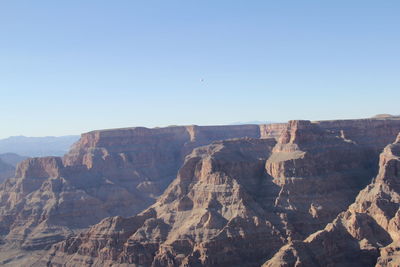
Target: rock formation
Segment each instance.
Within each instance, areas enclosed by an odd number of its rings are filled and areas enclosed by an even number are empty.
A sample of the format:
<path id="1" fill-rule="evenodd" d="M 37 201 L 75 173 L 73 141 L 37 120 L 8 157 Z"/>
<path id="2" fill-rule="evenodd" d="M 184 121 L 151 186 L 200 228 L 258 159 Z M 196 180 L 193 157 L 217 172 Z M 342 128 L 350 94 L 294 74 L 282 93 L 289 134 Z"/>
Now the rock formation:
<path id="1" fill-rule="evenodd" d="M 380 156 L 379 172 L 374 181 L 359 193 L 354 203 L 345 211 L 341 213 L 321 231 L 312 234 L 303 241 L 292 242 L 282 248 L 273 258 L 266 262 L 264 266 L 373 266 L 400 266 L 400 133 L 395 143 L 387 146 Z"/>
<path id="2" fill-rule="evenodd" d="M 379 152 L 383 149 L 385 140 L 393 140 L 400 129 L 399 120 L 366 120 L 313 122 L 305 121 L 292 121 L 284 125 L 270 126 L 280 134 L 275 140 L 259 134 L 265 139 L 241 139 L 224 141 L 198 148 L 187 157 L 176 178 L 154 204 L 138 215 L 127 218 L 118 217 L 108 218 L 84 232 L 55 245 L 47 256 L 38 261 L 39 265 L 47 264 L 53 266 L 67 265 L 98 266 L 114 264 L 127 264 L 149 266 L 229 266 L 236 264 L 243 266 L 259 266 L 274 254 L 281 244 L 298 242 L 311 233 L 322 228 L 352 203 L 359 192 L 376 175 Z M 391 253 L 389 246 L 387 254 Z"/>
<path id="3" fill-rule="evenodd" d="M 0 185 L 0 231 L 3 243 L 12 247 L 19 246 L 26 250 L 43 249 L 49 245 L 88 227 L 106 217 L 118 215 L 125 216 L 133 215 L 154 203 L 155 199 L 169 184 L 176 175 L 185 155 L 191 152 L 194 147 L 210 143 L 214 140 L 246 136 L 259 138 L 260 134 L 259 126 L 253 125 L 227 126 L 203 127 L 195 126 L 159 128 L 158 129 L 134 128 L 96 131 L 83 134 L 81 138 L 63 158 L 57 157 L 33 158 L 25 160 L 18 166 L 15 177 Z"/>
<path id="4" fill-rule="evenodd" d="M 273 183 L 265 172 L 264 165 L 276 141 L 272 139 L 236 139 L 238 140 L 221 141 L 194 150 L 180 170 L 177 177 L 155 204 L 136 216 L 126 219 L 119 217 L 109 218 L 94 226 L 87 232 L 77 237 L 73 237 L 55 247 L 55 257 L 50 257 L 53 266 L 64 264 L 84 266 L 93 264 L 99 266 L 115 263 L 149 266 L 212 265 L 227 266 L 246 260 L 250 264 L 257 264 L 267 257 L 284 243 L 284 239 L 270 220 L 278 219 L 264 207 L 265 196 L 269 194 Z M 259 246 L 257 242 L 268 242 L 268 246 Z"/>
<path id="5" fill-rule="evenodd" d="M 259 266 L 275 255 L 274 259 L 284 254 L 279 249 L 287 243 L 307 247 L 302 240 L 312 233 L 322 229 L 352 203 L 358 194 L 378 172 L 379 154 L 386 145 L 392 142 L 400 131 L 400 121 L 396 116 L 370 119 L 314 122 L 306 121 L 292 121 L 283 124 L 224 126 L 181 126 L 149 129 L 142 127 L 95 131 L 84 134 L 64 157 L 30 158 L 19 164 L 15 176 L 0 185 L 0 263 L 27 265 L 17 261 L 25 256 L 30 265 L 96 265 L 126 263 L 160 266 L 229 266 L 235 264 L 246 266 Z M 388 244 L 392 237 L 385 239 L 377 241 L 384 246 L 379 261 L 385 264 L 389 257 L 396 258 L 396 243 Z M 49 246 L 60 241 L 45 256 L 39 257 Z M 308 254 L 308 249 L 301 250 L 290 246 L 290 250 Z M 363 218 L 355 216 L 357 223 L 365 222 Z M 376 258 L 378 253 L 368 257 Z"/>
<path id="6" fill-rule="evenodd" d="M 369 183 L 376 171 L 376 161 L 378 152 L 371 148 L 370 144 L 364 144 L 339 136 L 333 131 L 322 128 L 319 123 L 312 123 L 308 121 L 290 121 L 288 125 L 279 138 L 277 145 L 273 148 L 273 153 L 266 163 L 266 171 L 274 178 L 273 182 L 279 186 L 280 190 L 275 200 L 275 210 L 284 218 L 285 226 L 289 239 L 301 239 L 324 226 L 334 218 L 339 212 L 343 210 L 353 201 L 359 190 Z"/>

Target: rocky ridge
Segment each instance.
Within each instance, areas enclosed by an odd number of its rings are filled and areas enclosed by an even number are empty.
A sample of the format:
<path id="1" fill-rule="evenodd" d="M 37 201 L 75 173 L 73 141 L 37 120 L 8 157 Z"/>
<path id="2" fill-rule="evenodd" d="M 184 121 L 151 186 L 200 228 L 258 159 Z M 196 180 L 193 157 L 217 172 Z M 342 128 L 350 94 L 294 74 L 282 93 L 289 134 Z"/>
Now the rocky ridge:
<path id="1" fill-rule="evenodd" d="M 26 250 L 35 250 L 42 249 L 98 222 L 105 217 L 118 215 L 125 216 L 133 215 L 152 204 L 174 178 L 186 154 L 190 153 L 194 147 L 210 143 L 215 140 L 246 136 L 260 138 L 259 125 L 243 125 L 241 126 L 215 126 L 205 127 L 193 126 L 150 129 L 139 127 L 133 128 L 95 131 L 83 134 L 81 138 L 64 157 L 30 158 L 19 164 L 15 177 L 7 180 L 0 187 L 0 231 L 3 243 L 21 247 Z"/>
<path id="2" fill-rule="evenodd" d="M 4 162 L 15 167 L 19 164 L 17 163 L 19 163 L 28 158 L 29 157 L 19 155 L 14 153 L 3 153 L 5 154 L 0 154 L 0 159 Z"/>
<path id="3" fill-rule="evenodd" d="M 293 121 L 272 128 L 280 130 L 276 140 L 265 138 L 265 140 L 247 139 L 224 141 L 196 149 L 186 160 L 176 178 L 155 204 L 138 215 L 129 218 L 115 217 L 106 219 L 79 235 L 58 244 L 38 263 L 53 266 L 65 265 L 69 266 L 80 265 L 94 266 L 126 264 L 150 266 L 229 266 L 235 263 L 244 266 L 259 266 L 276 252 L 282 244 L 297 242 L 313 232 L 322 228 L 352 203 L 359 192 L 376 175 L 379 152 L 383 149 L 385 141 L 392 140 L 400 130 L 399 120 L 365 120 L 312 122 L 306 121 Z M 260 148 L 264 146 L 256 142 L 270 142 L 260 158 Z"/>
<path id="4" fill-rule="evenodd" d="M 274 257 L 266 262 L 263 266 L 373 266 L 400 266 L 400 133 L 395 142 L 387 146 L 380 156 L 379 172 L 374 181 L 359 193 L 354 203 L 345 211 L 340 214 L 322 230 L 312 234 L 303 241 L 296 241 L 282 247 Z"/>
<path id="5" fill-rule="evenodd" d="M 115 217 L 106 219 L 78 237 L 74 237 L 56 246 L 56 252 L 66 253 L 67 257 L 51 258 L 52 264 L 56 266 L 66 263 L 70 265 L 82 265 L 134 264 L 146 266 L 175 266 L 187 264 L 216 265 L 233 264 L 244 257 L 250 262 L 258 262 L 260 255 L 263 259 L 270 248 L 257 247 L 254 242 L 255 238 L 261 241 L 267 240 L 276 248 L 280 247 L 284 240 L 268 219 L 271 215 L 264 209 L 257 196 L 262 192 L 267 193 L 270 186 L 264 170 L 265 160 L 271 152 L 275 141 L 274 139 L 239 139 L 235 140 L 217 142 L 205 147 L 197 148 L 188 156 L 177 177 L 155 204 L 138 215 L 130 218 Z"/>

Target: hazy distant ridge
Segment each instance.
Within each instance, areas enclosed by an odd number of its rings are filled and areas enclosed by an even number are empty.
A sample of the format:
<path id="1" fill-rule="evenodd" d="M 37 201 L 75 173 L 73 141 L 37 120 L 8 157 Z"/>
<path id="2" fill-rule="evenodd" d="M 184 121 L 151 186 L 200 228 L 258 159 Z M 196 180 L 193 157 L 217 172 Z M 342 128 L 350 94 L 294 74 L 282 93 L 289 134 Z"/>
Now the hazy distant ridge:
<path id="1" fill-rule="evenodd" d="M 20 155 L 32 157 L 45 156 L 60 156 L 66 153 L 69 149 L 71 145 L 79 139 L 80 135 L 72 135 L 68 136 L 64 136 L 56 137 L 51 136 L 45 137 L 36 137 L 14 136 L 4 139 L 0 139 L 0 153 L 15 153 Z"/>

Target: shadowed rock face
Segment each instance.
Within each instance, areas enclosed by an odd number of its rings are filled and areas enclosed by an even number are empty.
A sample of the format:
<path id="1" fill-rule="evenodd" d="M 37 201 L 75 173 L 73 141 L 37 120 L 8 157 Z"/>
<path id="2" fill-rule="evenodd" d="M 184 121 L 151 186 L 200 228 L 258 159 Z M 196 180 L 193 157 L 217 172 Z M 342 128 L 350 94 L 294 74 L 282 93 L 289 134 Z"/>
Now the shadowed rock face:
<path id="1" fill-rule="evenodd" d="M 81 138 L 64 157 L 31 158 L 19 164 L 15 177 L 0 185 L 0 232 L 3 237 L 3 242 L 19 244 L 26 249 L 41 249 L 95 223 L 108 216 L 131 216 L 151 205 L 156 197 L 162 193 L 176 175 L 185 155 L 195 147 L 209 143 L 214 140 L 246 136 L 259 138 L 260 134 L 259 125 L 243 125 L 241 126 L 230 126 L 200 127 L 196 126 L 160 128 L 158 129 L 134 128 L 98 131 L 83 134 Z"/>
<path id="2" fill-rule="evenodd" d="M 199 148 L 187 157 L 176 178 L 155 204 L 140 214 L 126 219 L 119 217 L 109 218 L 94 226 L 88 231 L 55 245 L 49 254 L 38 263 L 54 266 L 65 265 L 88 265 L 101 266 L 111 264 L 134 264 L 146 266 L 259 266 L 276 252 L 281 244 L 298 242 L 311 233 L 322 228 L 353 202 L 359 192 L 376 175 L 381 141 L 375 143 L 373 139 L 394 139 L 400 129 L 398 121 L 362 120 L 370 129 L 367 139 L 363 134 L 366 130 L 363 123 L 352 121 L 357 124 L 338 122 L 342 130 L 332 128 L 332 122 L 291 121 L 283 127 L 279 126 L 279 136 L 276 140 L 270 139 L 259 140 L 251 139 L 230 140 Z M 387 135 L 382 136 L 381 126 L 385 124 Z"/>
<path id="3" fill-rule="evenodd" d="M 297 241 L 284 246 L 273 258 L 266 262 L 264 266 L 392 266 L 400 266 L 400 260 L 400 143 L 400 134 L 395 143 L 387 146 L 380 156 L 379 172 L 374 181 L 359 193 L 354 203 L 345 211 L 339 214 L 335 220 L 327 225 L 324 230 L 314 233 L 303 241 Z"/>

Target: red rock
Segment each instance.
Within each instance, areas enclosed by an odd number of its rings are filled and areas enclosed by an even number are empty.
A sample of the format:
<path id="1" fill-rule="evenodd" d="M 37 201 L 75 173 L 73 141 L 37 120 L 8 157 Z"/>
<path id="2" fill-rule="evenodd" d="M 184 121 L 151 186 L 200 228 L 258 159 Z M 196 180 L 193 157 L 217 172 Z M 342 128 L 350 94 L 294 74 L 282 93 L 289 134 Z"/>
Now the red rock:
<path id="1" fill-rule="evenodd" d="M 66 240 L 55 246 L 51 253 L 38 262 L 39 266 L 48 263 L 55 266 L 66 263 L 70 265 L 96 265 L 126 263 L 160 266 L 181 264 L 186 265 L 222 266 L 227 265 L 257 266 L 268 260 L 284 243 L 289 243 L 288 252 L 275 254 L 296 260 L 321 248 L 319 243 L 310 250 L 302 240 L 311 233 L 323 228 L 352 203 L 361 189 L 376 175 L 379 155 L 384 146 L 392 141 L 400 130 L 400 121 L 395 118 L 314 122 L 304 121 L 292 121 L 287 124 L 201 127 L 197 126 L 161 128 L 157 129 L 135 128 L 96 131 L 85 134 L 64 158 L 35 159 L 32 164 L 21 165 L 16 178 L 10 179 L 0 186 L 0 229 L 6 245 L 13 243 L 22 245 L 24 249 L 41 249 L 60 240 Z M 377 248 L 363 242 L 365 262 L 377 258 Z M 362 227 L 349 228 L 354 236 L 369 236 L 374 229 Z M 370 218 L 356 215 L 348 218 L 355 225 L 369 224 Z M 342 244 L 333 238 L 332 252 L 341 253 L 341 248 L 358 242 Z M 246 136 L 254 138 L 219 142 L 209 145 L 214 140 Z M 388 244 L 385 254 L 395 257 L 396 246 Z M 1 256 L 8 253 L 3 245 L 0 259 L 10 260 Z M 133 216 L 145 208 L 144 212 Z M 382 258 L 383 263 L 390 259 Z M 92 225 L 88 231 L 83 230 Z"/>
<path id="2" fill-rule="evenodd" d="M 258 125 L 245 125 L 241 126 L 217 126 L 203 127 L 195 126 L 148 129 L 143 127 L 95 131 L 83 134 L 81 138 L 63 158 L 53 157 L 27 159 L 18 166 L 15 177 L 10 179 L 0 186 L 0 231 L 7 243 L 16 243 L 27 249 L 41 249 L 99 221 L 105 217 L 118 215 L 127 216 L 133 215 L 152 204 L 174 178 L 186 154 L 199 145 L 208 144 L 214 140 L 243 136 L 260 137 L 260 130 Z"/>
<path id="3" fill-rule="evenodd" d="M 124 220 L 124 226 L 108 226 L 111 219 L 107 219 L 82 234 L 55 245 L 50 253 L 40 262 L 54 266 L 65 263 L 78 265 L 139 264 L 146 266 L 229 266 L 233 265 L 248 266 L 257 266 L 271 257 L 281 244 L 288 242 L 287 253 L 277 253 L 271 264 L 296 264 L 297 260 L 323 248 L 331 246 L 330 254 L 341 253 L 342 246 L 353 246 L 352 242 L 344 244 L 334 241 L 308 249 L 306 243 L 299 241 L 308 234 L 320 229 L 353 202 L 358 193 L 371 179 L 374 173 L 382 140 L 395 138 L 394 131 L 400 132 L 400 124 L 396 121 L 362 120 L 356 121 L 336 122 L 338 128 L 334 128 L 335 122 L 292 121 L 283 128 L 280 124 L 278 143 L 272 147 L 262 149 L 262 142 L 274 142 L 270 140 L 259 141 L 246 139 L 222 142 L 198 148 L 187 158 L 177 177 L 156 203 L 139 215 Z M 368 263 L 376 255 L 367 243 L 363 263 Z M 368 219 L 355 216 L 352 221 L 368 224 Z M 312 266 L 314 258 L 307 259 L 301 265 Z M 262 151 L 268 155 L 258 156 Z M 357 234 L 367 235 L 368 231 Z M 366 129 L 372 130 L 365 134 Z"/>
<path id="4" fill-rule="evenodd" d="M 379 172 L 374 181 L 359 193 L 354 203 L 345 211 L 339 214 L 335 220 L 326 226 L 324 230 L 312 234 L 303 241 L 294 242 L 282 247 L 274 257 L 266 262 L 263 266 L 376 266 L 400 266 L 400 260 L 399 254 L 400 234 L 400 143 L 398 137 L 395 143 L 387 146 L 380 156 Z"/>
<path id="5" fill-rule="evenodd" d="M 125 219 L 116 217 L 104 220 L 79 237 L 75 237 L 57 245 L 47 260 L 53 265 L 64 262 L 72 262 L 77 265 L 88 265 L 87 260 L 98 266 L 114 263 L 127 264 L 141 264 L 145 266 L 157 266 L 202 265 L 209 266 L 213 265 L 226 266 L 241 262 L 245 259 L 250 264 L 257 264 L 283 244 L 284 238 L 268 219 L 272 214 L 262 206 L 263 193 L 268 193 L 271 182 L 264 171 L 265 160 L 269 155 L 275 142 L 274 139 L 240 139 L 236 140 L 216 142 L 210 145 L 195 149 L 180 170 L 177 177 L 155 204 L 137 216 Z M 115 220 L 122 220 L 123 225 L 109 223 Z M 269 246 L 258 246 L 259 242 L 268 242 Z"/>

